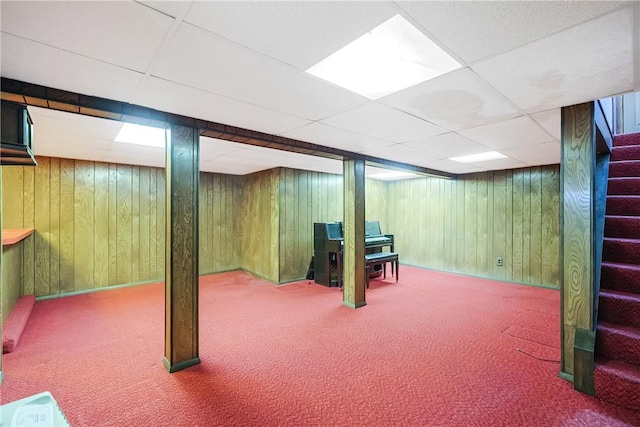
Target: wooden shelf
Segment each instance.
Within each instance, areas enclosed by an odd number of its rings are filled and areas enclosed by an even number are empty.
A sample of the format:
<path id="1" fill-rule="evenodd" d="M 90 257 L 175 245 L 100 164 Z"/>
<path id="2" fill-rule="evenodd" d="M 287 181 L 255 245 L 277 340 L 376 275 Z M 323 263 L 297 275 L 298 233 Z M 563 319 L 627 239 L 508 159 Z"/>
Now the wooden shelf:
<path id="1" fill-rule="evenodd" d="M 33 233 L 34 229 L 2 229 L 2 246 L 11 245 L 17 243 L 24 239 Z"/>

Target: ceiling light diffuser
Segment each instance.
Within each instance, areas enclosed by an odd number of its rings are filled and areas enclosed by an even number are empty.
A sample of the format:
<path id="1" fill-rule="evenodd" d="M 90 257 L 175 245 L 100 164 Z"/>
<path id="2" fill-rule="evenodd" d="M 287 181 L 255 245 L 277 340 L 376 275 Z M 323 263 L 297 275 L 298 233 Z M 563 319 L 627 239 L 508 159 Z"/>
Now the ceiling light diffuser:
<path id="1" fill-rule="evenodd" d="M 507 158 L 507 156 L 495 151 L 491 151 L 487 152 L 470 155 L 457 157 L 452 157 L 448 159 L 458 162 L 465 163 L 472 163 L 485 161 L 492 160 Z"/>
<path id="2" fill-rule="evenodd" d="M 344 47 L 307 70 L 310 74 L 372 99 L 376 99 L 422 82 L 461 67 L 461 65 L 400 15 L 395 16 Z"/>
<path id="3" fill-rule="evenodd" d="M 402 179 L 415 178 L 419 177 L 419 175 L 412 173 L 408 172 L 396 171 L 391 171 L 387 172 L 384 172 L 367 175 L 367 178 L 389 181 Z"/>
<path id="4" fill-rule="evenodd" d="M 165 129 L 128 123 L 124 123 L 120 131 L 114 141 L 117 142 L 157 147 L 165 147 L 165 143 L 166 133 Z"/>

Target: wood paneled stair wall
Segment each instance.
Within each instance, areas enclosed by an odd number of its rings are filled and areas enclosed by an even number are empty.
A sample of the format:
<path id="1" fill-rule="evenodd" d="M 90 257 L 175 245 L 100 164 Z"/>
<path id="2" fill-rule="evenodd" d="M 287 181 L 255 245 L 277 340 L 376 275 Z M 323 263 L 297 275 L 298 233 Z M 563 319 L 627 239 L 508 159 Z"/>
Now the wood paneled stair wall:
<path id="1" fill-rule="evenodd" d="M 598 318 L 596 333 L 594 381 L 596 397 L 636 410 L 640 410 L 640 133 L 616 136 L 610 161 L 606 208 Z"/>

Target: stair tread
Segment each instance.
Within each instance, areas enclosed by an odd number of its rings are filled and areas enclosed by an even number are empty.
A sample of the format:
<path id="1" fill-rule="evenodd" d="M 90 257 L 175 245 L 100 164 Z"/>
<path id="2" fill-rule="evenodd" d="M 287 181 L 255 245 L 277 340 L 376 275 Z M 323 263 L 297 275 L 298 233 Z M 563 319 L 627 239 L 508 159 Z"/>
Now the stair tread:
<path id="1" fill-rule="evenodd" d="M 599 321 L 596 329 L 605 331 L 610 332 L 618 333 L 627 337 L 640 340 L 640 328 L 638 327 L 627 325 L 618 324 L 613 322 L 607 321 Z"/>
<path id="2" fill-rule="evenodd" d="M 640 144 L 636 144 L 632 145 L 623 145 L 613 146 L 613 150 L 627 149 L 630 147 L 640 147 Z"/>
<path id="3" fill-rule="evenodd" d="M 640 245 L 640 239 L 632 238 L 628 238 L 610 237 L 604 237 L 604 240 L 607 241 L 617 241 L 625 243 L 639 243 Z"/>
<path id="4" fill-rule="evenodd" d="M 629 164 L 640 163 L 640 160 L 613 160 L 615 161 L 610 161 L 610 165 L 613 164 Z"/>
<path id="5" fill-rule="evenodd" d="M 604 266 L 612 267 L 613 268 L 626 269 L 640 271 L 640 265 L 636 264 L 624 263 L 609 261 L 602 261 L 601 265 Z"/>
<path id="6" fill-rule="evenodd" d="M 640 145 L 640 133 L 634 132 L 633 133 L 621 134 L 615 135 L 613 139 L 613 147 L 631 146 L 635 146 Z"/>
<path id="7" fill-rule="evenodd" d="M 620 374 L 620 376 L 629 381 L 640 384 L 640 365 L 637 365 L 625 362 L 615 359 L 610 359 L 598 356 L 595 360 L 596 369 L 602 369 L 609 372 L 616 372 Z"/>
<path id="8" fill-rule="evenodd" d="M 640 221 L 640 215 L 630 215 L 610 214 L 606 214 L 605 217 L 605 219 L 625 219 L 625 220 L 633 218 L 633 219 L 638 220 Z"/>
<path id="9" fill-rule="evenodd" d="M 605 296 L 605 297 L 609 296 L 620 299 L 623 299 L 640 303 L 640 293 L 635 293 L 622 291 L 603 288 L 600 292 L 600 297 Z"/>
<path id="10" fill-rule="evenodd" d="M 614 201 L 621 200 L 631 200 L 634 202 L 640 201 L 640 194 L 611 194 L 613 195 L 608 195 L 606 196 L 607 200 L 616 200 Z"/>

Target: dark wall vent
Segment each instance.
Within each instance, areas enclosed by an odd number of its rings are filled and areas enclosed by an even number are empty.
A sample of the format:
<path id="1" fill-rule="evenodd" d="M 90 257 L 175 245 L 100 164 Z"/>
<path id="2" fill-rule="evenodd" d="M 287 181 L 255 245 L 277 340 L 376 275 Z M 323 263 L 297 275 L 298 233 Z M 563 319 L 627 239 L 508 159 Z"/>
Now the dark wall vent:
<path id="1" fill-rule="evenodd" d="M 1 105 L 0 153 L 0 165 L 4 166 L 9 165 L 37 165 L 32 149 L 33 137 L 33 123 L 25 105 L 2 100 Z"/>

